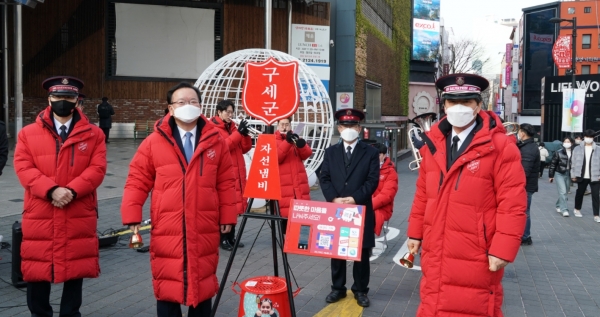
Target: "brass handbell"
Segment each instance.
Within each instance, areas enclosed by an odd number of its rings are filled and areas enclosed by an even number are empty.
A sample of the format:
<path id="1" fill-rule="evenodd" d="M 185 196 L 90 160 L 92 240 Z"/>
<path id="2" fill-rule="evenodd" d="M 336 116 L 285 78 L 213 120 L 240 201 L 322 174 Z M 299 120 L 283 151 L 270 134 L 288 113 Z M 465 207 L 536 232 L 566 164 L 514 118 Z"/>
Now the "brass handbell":
<path id="1" fill-rule="evenodd" d="M 400 265 L 401 265 L 406 268 L 412 268 L 414 264 L 414 256 L 412 253 L 408 252 L 399 260 Z"/>
<path id="2" fill-rule="evenodd" d="M 130 239 L 129 243 L 129 247 L 132 248 L 136 249 L 141 247 L 144 245 L 141 236 L 137 230 L 135 230 L 131 236 Z"/>

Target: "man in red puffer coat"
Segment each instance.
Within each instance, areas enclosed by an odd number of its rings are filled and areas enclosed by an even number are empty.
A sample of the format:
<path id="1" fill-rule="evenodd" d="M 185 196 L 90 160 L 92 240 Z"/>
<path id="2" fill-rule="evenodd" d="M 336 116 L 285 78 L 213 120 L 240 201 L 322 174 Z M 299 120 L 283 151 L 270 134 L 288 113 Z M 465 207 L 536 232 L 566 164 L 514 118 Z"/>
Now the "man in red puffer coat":
<path id="1" fill-rule="evenodd" d="M 407 233 L 409 251 L 416 255 L 422 244 L 421 263 L 423 275 L 420 285 L 421 302 L 417 313 L 419 317 L 442 317 L 447 316 L 478 317 L 482 316 L 499 317 L 503 316 L 501 309 L 503 298 L 502 279 L 505 265 L 514 261 L 520 246 L 526 219 L 526 206 L 525 177 L 518 148 L 511 137 L 505 135 L 506 131 L 496 114 L 481 109 L 482 105 L 481 91 L 488 89 L 489 83 L 485 78 L 471 74 L 451 74 L 438 79 L 435 86 L 442 91 L 446 117 L 434 125 L 428 133 L 422 135 L 426 144 L 420 151 L 423 158 L 419 172 Z"/>
<path id="2" fill-rule="evenodd" d="M 230 151 L 215 125 L 201 114 L 201 92 L 191 84 L 183 82 L 169 89 L 167 96 L 170 112 L 155 123 L 154 130 L 140 145 L 131 163 L 121 206 L 122 222 L 137 233 L 142 219 L 142 209 L 150 191 L 152 191 L 150 213 L 152 221 L 150 255 L 152 282 L 157 303 L 157 315 L 161 317 L 182 316 L 181 304 L 189 307 L 187 315 L 191 317 L 209 316 L 211 311 L 211 300 L 219 288 L 216 273 L 218 263 L 220 235 L 229 231 L 237 219 L 235 184 Z"/>
<path id="3" fill-rule="evenodd" d="M 27 282 L 27 303 L 32 316 L 53 316 L 53 309 L 49 302 L 51 283 L 64 283 L 60 308 L 60 316 L 81 316 L 79 309 L 82 303 L 82 288 L 83 278 L 96 278 L 100 272 L 98 258 L 98 241 L 96 233 L 98 212 L 97 208 L 96 189 L 102 183 L 106 170 L 106 149 L 103 132 L 89 122 L 76 106 L 78 93 L 84 82 L 74 77 L 61 76 L 47 79 L 42 85 L 49 93 L 48 101 L 50 105 L 37 116 L 36 122 L 25 127 L 19 132 L 14 157 L 14 165 L 17 176 L 25 190 L 22 226 L 23 239 L 21 249 L 23 279 Z"/>
<path id="4" fill-rule="evenodd" d="M 281 192 L 281 200 L 279 201 L 281 217 L 287 218 L 290 205 L 291 199 L 310 200 L 310 189 L 308 183 L 308 178 L 303 161 L 310 157 L 312 153 L 311 147 L 307 145 L 305 140 L 300 138 L 297 134 L 293 134 L 291 127 L 291 117 L 279 120 L 277 128 L 279 131 L 275 133 L 277 142 Z M 281 223 L 284 235 L 287 227 L 287 219 Z"/>
<path id="5" fill-rule="evenodd" d="M 387 147 L 386 145 L 379 143 L 372 145 L 379 150 L 380 170 L 380 175 L 378 187 L 372 197 L 373 207 L 375 214 L 375 234 L 380 237 L 384 222 L 389 220 L 392 216 L 393 210 L 394 199 L 398 190 L 398 176 L 394 165 L 387 155 Z"/>
<path id="6" fill-rule="evenodd" d="M 217 115 L 211 118 L 211 122 L 217 126 L 219 132 L 229 148 L 233 164 L 233 171 L 236 179 L 235 182 L 236 195 L 238 200 L 237 207 L 238 214 L 244 213 L 248 204 L 247 199 L 243 199 L 243 193 L 246 183 L 246 169 L 244 157 L 243 155 L 252 149 L 252 140 L 249 135 L 248 123 L 246 120 L 242 120 L 237 128 L 232 119 L 235 104 L 230 100 L 221 100 L 216 107 Z M 235 243 L 235 224 L 229 233 L 221 234 L 221 240 L 220 247 L 225 250 L 231 251 Z M 244 243 L 239 242 L 238 247 L 244 247 Z"/>

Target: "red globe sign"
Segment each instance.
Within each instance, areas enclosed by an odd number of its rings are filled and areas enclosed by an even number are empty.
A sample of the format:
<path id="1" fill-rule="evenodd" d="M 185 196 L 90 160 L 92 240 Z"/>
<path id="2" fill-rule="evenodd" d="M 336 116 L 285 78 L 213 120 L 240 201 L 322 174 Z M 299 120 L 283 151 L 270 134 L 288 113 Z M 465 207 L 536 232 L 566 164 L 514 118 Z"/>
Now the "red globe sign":
<path id="1" fill-rule="evenodd" d="M 298 73 L 298 64 L 296 61 L 286 62 L 281 62 L 276 60 L 271 57 L 267 61 L 260 63 L 247 62 L 245 66 L 245 78 L 244 89 L 242 95 L 242 103 L 246 113 L 270 125 L 274 122 L 290 116 L 297 111 L 299 100 Z"/>
<path id="2" fill-rule="evenodd" d="M 559 69 L 570 69 L 572 64 L 571 37 L 572 36 L 562 35 L 557 38 L 552 50 L 552 55 L 555 63 Z"/>

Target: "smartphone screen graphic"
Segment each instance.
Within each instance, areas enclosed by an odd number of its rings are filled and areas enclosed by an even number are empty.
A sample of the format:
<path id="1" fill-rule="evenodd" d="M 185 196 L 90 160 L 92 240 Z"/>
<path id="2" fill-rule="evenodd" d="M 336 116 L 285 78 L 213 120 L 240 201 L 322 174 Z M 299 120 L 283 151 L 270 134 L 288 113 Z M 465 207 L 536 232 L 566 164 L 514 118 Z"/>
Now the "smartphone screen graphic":
<path id="1" fill-rule="evenodd" d="M 308 246 L 310 233 L 310 226 L 308 225 L 301 225 L 300 230 L 300 236 L 298 242 L 298 249 L 304 250 L 308 250 Z"/>

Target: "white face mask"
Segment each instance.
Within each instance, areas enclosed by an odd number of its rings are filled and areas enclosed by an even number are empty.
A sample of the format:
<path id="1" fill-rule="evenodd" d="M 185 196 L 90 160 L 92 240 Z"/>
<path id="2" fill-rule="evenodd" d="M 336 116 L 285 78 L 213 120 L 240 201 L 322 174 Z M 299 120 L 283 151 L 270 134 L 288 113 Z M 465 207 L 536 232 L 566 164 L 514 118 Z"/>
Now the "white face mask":
<path id="1" fill-rule="evenodd" d="M 460 128 L 464 127 L 473 121 L 475 117 L 475 113 L 473 109 L 469 107 L 459 104 L 446 108 L 446 113 L 448 122 L 453 126 Z"/>
<path id="2" fill-rule="evenodd" d="M 563 147 L 566 149 L 570 149 L 571 147 L 571 143 L 563 143 Z"/>
<path id="3" fill-rule="evenodd" d="M 581 140 L 575 140 L 575 142 L 578 146 L 581 142 Z"/>
<path id="4" fill-rule="evenodd" d="M 586 137 L 585 136 L 584 141 L 586 144 L 590 144 L 593 143 L 593 138 Z"/>
<path id="5" fill-rule="evenodd" d="M 340 134 L 341 138 L 345 141 L 348 142 L 352 142 L 358 138 L 359 132 L 354 129 L 350 128 L 345 128 Z"/>
<path id="6" fill-rule="evenodd" d="M 199 107 L 188 104 L 182 106 L 180 106 L 174 109 L 174 117 L 175 117 L 185 123 L 190 123 L 198 119 L 201 113 L 201 109 Z"/>

